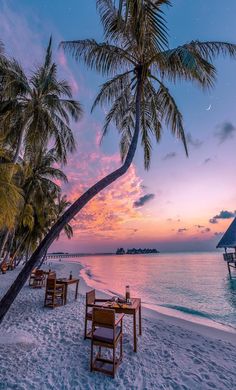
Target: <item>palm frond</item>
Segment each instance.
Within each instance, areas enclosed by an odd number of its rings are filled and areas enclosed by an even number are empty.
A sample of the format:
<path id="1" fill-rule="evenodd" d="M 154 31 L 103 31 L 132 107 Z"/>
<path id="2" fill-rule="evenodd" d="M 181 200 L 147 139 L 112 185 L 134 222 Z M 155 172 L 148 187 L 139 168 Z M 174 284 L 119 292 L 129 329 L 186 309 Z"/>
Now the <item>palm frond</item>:
<path id="1" fill-rule="evenodd" d="M 97 105 L 99 105 L 103 106 L 105 104 L 110 104 L 113 100 L 117 98 L 124 92 L 126 88 L 129 88 L 130 84 L 130 78 L 129 76 L 132 71 L 129 71 L 122 74 L 120 74 L 109 80 L 102 85 L 98 94 L 95 99 L 91 109 L 91 113 L 94 110 Z"/>
<path id="2" fill-rule="evenodd" d="M 14 176 L 18 172 L 19 168 L 16 164 L 6 163 L 0 163 L 0 207 L 1 211 L 0 216 L 0 228 L 3 229 L 7 228 L 8 229 L 12 229 L 16 222 L 16 218 L 19 212 L 21 204 L 23 203 L 23 194 L 22 189 L 18 187 L 14 181 Z"/>
<path id="3" fill-rule="evenodd" d="M 188 152 L 185 134 L 183 124 L 183 118 L 181 112 L 180 112 L 174 99 L 171 95 L 168 89 L 161 81 L 156 78 L 152 76 L 158 82 L 160 86 L 157 92 L 156 97 L 156 103 L 160 108 L 160 112 L 163 118 L 166 122 L 167 127 L 170 127 L 173 134 L 177 136 L 183 143 L 186 154 L 188 157 Z"/>
<path id="4" fill-rule="evenodd" d="M 214 66 L 209 62 L 197 53 L 192 51 L 185 45 L 166 51 L 159 55 L 158 54 L 150 60 L 154 66 L 154 70 L 157 71 L 158 70 L 161 74 L 162 79 L 166 78 L 173 82 L 180 80 L 184 80 L 194 82 L 194 81 L 203 88 L 209 88 L 213 87 L 216 79 L 216 70 Z"/>
<path id="5" fill-rule="evenodd" d="M 212 61 L 222 55 L 224 57 L 228 56 L 232 58 L 236 58 L 236 44 L 233 44 L 228 42 L 208 41 L 204 42 L 198 41 L 191 41 L 190 43 L 185 45 L 189 51 L 199 54 L 202 57 L 208 61 Z"/>
<path id="6" fill-rule="evenodd" d="M 146 37 L 148 36 L 149 45 L 153 47 L 158 52 L 165 50 L 168 46 L 168 37 L 166 23 L 164 16 L 164 13 L 161 7 L 164 5 L 171 5 L 171 2 L 168 0 L 157 1 L 149 0 L 119 0 L 119 10 L 118 14 L 121 20 L 125 21 L 126 29 L 132 30 L 133 36 L 135 36 L 137 42 L 137 46 L 142 47 L 146 42 Z"/>
<path id="7" fill-rule="evenodd" d="M 62 47 L 65 51 L 70 53 L 74 57 L 76 61 L 82 61 L 91 69 L 93 69 L 100 73 L 104 75 L 112 75 L 122 69 L 126 71 L 130 64 L 135 64 L 130 54 L 118 46 L 112 45 L 106 42 L 104 43 L 98 43 L 93 39 L 87 39 L 85 40 L 69 41 L 61 42 L 60 47 Z"/>

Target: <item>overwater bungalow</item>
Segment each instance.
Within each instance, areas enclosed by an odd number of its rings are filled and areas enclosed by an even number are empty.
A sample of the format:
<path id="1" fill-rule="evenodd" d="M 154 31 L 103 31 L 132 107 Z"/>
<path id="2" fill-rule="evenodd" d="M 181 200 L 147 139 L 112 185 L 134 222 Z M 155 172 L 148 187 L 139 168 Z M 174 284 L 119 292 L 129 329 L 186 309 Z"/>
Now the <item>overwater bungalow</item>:
<path id="1" fill-rule="evenodd" d="M 217 246 L 217 248 L 224 248 L 225 252 L 223 255 L 224 260 L 227 262 L 228 269 L 230 277 L 231 279 L 232 275 L 231 272 L 231 268 L 232 268 L 236 269 L 236 219 L 235 217 L 233 221 L 219 242 Z M 232 251 L 228 252 L 228 249 L 234 249 L 234 251 Z"/>

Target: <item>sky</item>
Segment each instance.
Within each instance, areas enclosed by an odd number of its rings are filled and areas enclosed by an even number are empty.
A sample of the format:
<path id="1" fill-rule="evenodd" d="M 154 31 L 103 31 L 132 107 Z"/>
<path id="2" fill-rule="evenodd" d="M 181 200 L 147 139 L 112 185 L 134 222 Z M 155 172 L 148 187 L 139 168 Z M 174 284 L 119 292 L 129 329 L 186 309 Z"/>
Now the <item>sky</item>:
<path id="1" fill-rule="evenodd" d="M 75 252 L 112 252 L 118 247 L 150 247 L 165 251 L 214 250 L 223 233 L 232 221 L 236 211 L 236 192 L 235 177 L 236 155 L 235 151 L 236 139 L 236 60 L 220 58 L 214 63 L 218 70 L 217 82 L 213 90 L 205 92 L 186 82 L 168 85 L 184 117 L 184 126 L 188 141 L 189 157 L 185 156 L 182 144 L 166 129 L 159 144 L 153 143 L 151 167 L 148 172 L 143 169 L 143 155 L 139 145 L 133 164 L 127 174 L 101 193 L 85 207 L 73 222 L 75 236 L 69 242 L 63 234 L 51 249 Z M 70 82 L 75 98 L 81 102 L 84 112 L 83 119 L 78 123 L 71 123 L 77 142 L 77 151 L 69 157 L 68 164 L 65 169 L 70 182 L 62 188 L 72 202 L 99 179 L 120 165 L 119 146 L 119 138 L 115 128 L 111 128 L 110 133 L 100 146 L 100 141 L 105 111 L 98 109 L 91 115 L 90 109 L 100 85 L 105 80 L 99 75 L 89 70 L 58 49 L 61 40 L 92 38 L 103 41 L 102 29 L 96 9 L 96 0 L 0 0 L 0 38 L 4 43 L 7 54 L 19 60 L 29 74 L 42 60 L 50 35 L 53 37 L 54 58 L 57 63 L 60 77 L 65 78 Z M 236 28 L 235 24 L 236 4 L 235 0 L 228 0 L 224 3 L 219 0 L 179 0 L 172 2 L 174 6 L 165 10 L 169 31 L 169 43 L 172 48 L 192 40 L 206 40 L 224 41 L 236 43 Z"/>

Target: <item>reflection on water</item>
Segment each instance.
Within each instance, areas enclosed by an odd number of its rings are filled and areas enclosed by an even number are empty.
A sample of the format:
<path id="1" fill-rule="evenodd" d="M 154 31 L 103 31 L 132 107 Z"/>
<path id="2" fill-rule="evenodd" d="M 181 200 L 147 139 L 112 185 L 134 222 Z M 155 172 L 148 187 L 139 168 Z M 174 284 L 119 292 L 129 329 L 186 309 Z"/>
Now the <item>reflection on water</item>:
<path id="1" fill-rule="evenodd" d="M 180 253 L 149 255 L 98 256 L 86 257 L 77 259 L 85 268 L 82 272 L 88 283 L 93 287 L 114 293 L 124 295 L 125 291 L 125 285 L 129 284 L 131 287 L 131 294 L 142 298 L 143 303 L 151 305 L 160 305 L 165 307 L 174 308 L 180 312 L 190 313 L 196 316 L 200 316 L 211 319 L 220 323 L 227 324 L 236 327 L 236 280 L 229 280 L 227 268 L 221 253 L 211 252 L 206 252 L 202 253 Z"/>

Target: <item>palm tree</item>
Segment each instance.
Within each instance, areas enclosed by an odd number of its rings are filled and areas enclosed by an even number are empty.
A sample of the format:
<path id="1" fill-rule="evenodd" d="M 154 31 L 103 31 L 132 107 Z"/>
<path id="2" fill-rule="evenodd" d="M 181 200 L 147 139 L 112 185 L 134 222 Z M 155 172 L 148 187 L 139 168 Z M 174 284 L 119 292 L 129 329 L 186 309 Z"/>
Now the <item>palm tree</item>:
<path id="1" fill-rule="evenodd" d="M 71 203 L 71 202 L 67 200 L 67 195 L 60 196 L 62 195 L 60 194 L 59 193 L 58 198 L 56 203 L 57 215 L 57 219 L 63 215 L 66 210 L 70 207 Z M 68 239 L 71 239 L 73 236 L 73 227 L 70 225 L 72 224 L 67 223 L 64 227 L 64 232 Z"/>
<path id="2" fill-rule="evenodd" d="M 70 87 L 65 80 L 58 80 L 57 73 L 57 66 L 52 60 L 52 39 L 50 38 L 43 65 L 38 67 L 30 78 L 27 77 L 19 63 L 15 60 L 8 60 L 0 61 L 0 75 L 2 79 L 0 95 L 0 133 L 1 131 L 0 143 L 4 149 L 8 149 L 12 154 L 12 163 L 15 164 L 19 159 L 19 154 L 24 143 L 26 153 L 31 153 L 34 157 L 41 152 L 48 142 L 54 140 L 55 144 L 55 150 L 57 154 L 57 160 L 66 163 L 67 153 L 75 150 L 75 141 L 70 125 L 70 116 L 76 121 L 80 118 L 82 112 L 81 105 L 76 101 L 72 99 L 72 92 Z M 9 196 L 8 200 L 13 202 L 10 208 L 11 218 L 3 221 L 10 221 L 5 226 L 5 232 L 2 237 L 1 242 L 0 256 L 3 251 L 9 236 L 9 224 L 12 223 L 14 211 L 17 209 L 17 204 Z M 0 168 L 4 174 L 8 168 L 8 180 L 11 184 L 11 178 L 14 174 L 15 166 L 8 164 L 3 172 L 3 166 Z"/>
<path id="3" fill-rule="evenodd" d="M 20 171 L 20 166 L 16 164 L 13 164 L 6 159 L 0 158 L 0 203 L 1 207 L 0 220 L 0 230 L 5 229 L 11 230 L 14 226 L 15 218 L 19 211 L 20 206 L 23 202 L 23 192 L 15 179 L 16 174 Z"/>
<path id="4" fill-rule="evenodd" d="M 57 221 L 42 241 L 0 303 L 0 322 L 24 284 L 32 269 L 38 262 L 66 224 L 93 198 L 101 191 L 127 172 L 133 160 L 137 146 L 140 133 L 144 154 L 145 167 L 149 167 L 151 147 L 150 137 L 153 133 L 159 142 L 163 123 L 169 125 L 173 134 L 181 139 L 187 152 L 181 114 L 178 109 L 175 101 L 165 84 L 165 80 L 170 81 L 185 80 L 196 83 L 205 89 L 214 85 L 216 71 L 212 63 L 213 59 L 220 54 L 236 57 L 236 45 L 218 42 L 201 42 L 195 41 L 173 49 L 168 49 L 167 29 L 161 6 L 170 2 L 166 0 L 143 0 L 140 7 L 136 7 L 136 0 L 123 1 L 121 10 L 116 8 L 112 0 L 97 0 L 97 4 L 104 30 L 105 42 L 99 43 L 92 39 L 64 42 L 60 45 L 72 54 L 76 60 L 85 62 L 88 67 L 101 73 L 111 79 L 102 86 L 95 103 L 107 103 L 112 105 L 105 122 L 105 134 L 109 124 L 113 120 L 121 134 L 121 148 L 123 163 L 120 167 L 99 181 L 91 187 L 75 201 Z"/>
<path id="5" fill-rule="evenodd" d="M 52 60 L 52 39 L 50 38 L 45 57 L 44 63 L 35 70 L 30 78 L 27 77 L 19 63 L 14 59 L 10 61 L 4 66 L 0 66 L 0 74 L 3 73 L 2 94 L 3 97 L 0 103 L 1 127 L 5 135 L 5 141 L 11 144 L 14 150 L 13 163 L 17 162 L 21 148 L 23 143 L 35 151 L 40 150 L 47 144 L 49 140 L 54 140 L 55 144 L 55 148 L 61 161 L 65 164 L 67 153 L 75 150 L 75 140 L 71 129 L 69 126 L 70 116 L 76 121 L 80 118 L 82 111 L 80 104 L 72 98 L 71 88 L 65 80 L 58 80 L 56 64 Z"/>
<path id="6" fill-rule="evenodd" d="M 20 165 L 11 163 L 11 156 L 9 155 L 9 151 L 1 147 L 0 148 L 0 203 L 1 207 L 0 220 L 0 231 L 2 232 L 0 250 L 0 263 L 3 254 L 4 248 L 7 242 L 9 235 L 10 231 L 14 230 L 15 221 L 16 217 L 19 213 L 19 211 L 24 202 L 23 196 L 23 192 L 18 182 L 17 177 L 20 173 L 21 169 Z"/>
<path id="7" fill-rule="evenodd" d="M 58 163 L 56 150 L 52 149 L 48 151 L 43 150 L 35 156 L 30 153 L 25 153 L 24 159 L 22 163 L 22 182 L 21 187 L 24 194 L 24 206 L 22 207 L 19 215 L 15 237 L 15 250 L 12 256 L 12 263 L 18 254 L 26 249 L 24 247 L 34 250 L 57 218 L 62 208 L 62 204 L 59 211 L 58 199 L 60 198 L 61 187 L 53 181 L 56 179 L 62 182 L 67 182 L 67 177 L 60 169 L 55 167 L 55 164 Z"/>
<path id="8" fill-rule="evenodd" d="M 54 213 L 50 222 L 48 229 L 49 230 L 52 225 L 56 222 L 58 218 L 62 216 L 64 212 L 68 209 L 71 204 L 67 199 L 66 195 L 61 196 L 60 192 L 55 200 L 54 207 Z M 73 227 L 68 222 L 64 227 L 64 232 L 68 239 L 71 239 L 73 236 Z M 44 255 L 41 260 L 38 266 L 40 268 L 44 262 L 47 256 L 47 251 L 45 251 Z M 60 233 L 57 238 L 58 240 L 60 235 Z"/>

